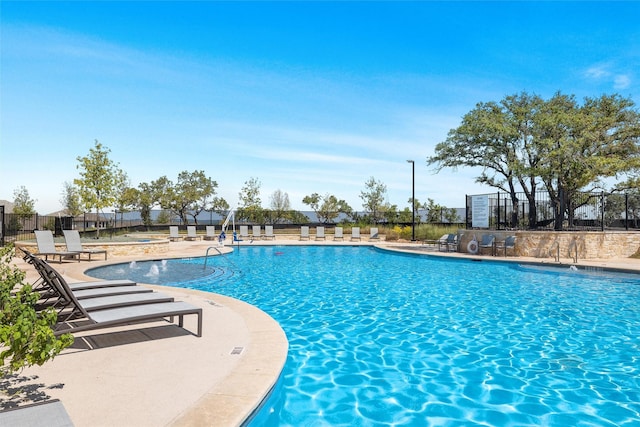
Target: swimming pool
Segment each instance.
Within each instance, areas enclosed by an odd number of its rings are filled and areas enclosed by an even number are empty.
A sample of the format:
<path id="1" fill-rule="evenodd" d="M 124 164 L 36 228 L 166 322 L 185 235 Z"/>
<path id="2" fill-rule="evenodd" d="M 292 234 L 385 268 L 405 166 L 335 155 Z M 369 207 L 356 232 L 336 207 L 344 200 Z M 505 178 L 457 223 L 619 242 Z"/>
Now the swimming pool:
<path id="1" fill-rule="evenodd" d="M 287 246 L 241 247 L 228 256 L 209 258 L 207 265 L 213 267 L 212 272 L 184 283 L 184 287 L 210 291 L 238 298 L 260 307 L 280 323 L 290 342 L 289 353 L 277 394 L 251 425 L 290 426 L 491 425 L 495 426 L 572 425 L 628 425 L 640 423 L 640 279 L 633 275 L 596 274 L 525 267 L 504 263 L 480 262 L 398 254 L 365 247 Z M 202 270 L 203 258 L 167 261 L 167 272 L 177 264 Z M 106 270 L 88 272 L 95 277 L 112 278 Z M 137 263 L 141 273 L 151 269 L 150 264 Z"/>

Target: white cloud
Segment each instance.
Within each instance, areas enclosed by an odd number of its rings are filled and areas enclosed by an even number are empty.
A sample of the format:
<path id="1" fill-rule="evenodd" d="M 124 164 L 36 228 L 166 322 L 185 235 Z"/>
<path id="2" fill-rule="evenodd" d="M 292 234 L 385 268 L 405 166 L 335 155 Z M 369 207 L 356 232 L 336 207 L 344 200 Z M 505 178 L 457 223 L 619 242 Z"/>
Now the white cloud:
<path id="1" fill-rule="evenodd" d="M 600 64 L 599 65 L 595 65 L 587 69 L 584 73 L 586 77 L 590 79 L 600 80 L 610 77 L 611 73 L 608 69 L 608 65 Z"/>
<path id="2" fill-rule="evenodd" d="M 629 74 L 620 72 L 614 63 L 602 63 L 600 64 L 596 64 L 589 68 L 584 72 L 584 76 L 589 80 L 609 84 L 610 82 L 615 90 L 626 89 L 631 86 L 632 80 Z"/>
<path id="3" fill-rule="evenodd" d="M 619 74 L 614 77 L 614 88 L 617 89 L 624 89 L 628 88 L 631 84 L 631 79 L 629 75 L 623 74 Z"/>

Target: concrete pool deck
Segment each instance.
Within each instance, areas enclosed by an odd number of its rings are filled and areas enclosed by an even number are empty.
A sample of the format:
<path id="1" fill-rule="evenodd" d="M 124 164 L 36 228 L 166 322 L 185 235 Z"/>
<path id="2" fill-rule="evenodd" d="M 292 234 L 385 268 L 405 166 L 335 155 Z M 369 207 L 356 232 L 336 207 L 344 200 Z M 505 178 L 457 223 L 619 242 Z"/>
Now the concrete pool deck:
<path id="1" fill-rule="evenodd" d="M 237 426 L 256 408 L 276 381 L 286 360 L 288 345 L 285 334 L 276 322 L 257 308 L 237 300 L 216 294 L 182 289 L 153 286 L 182 300 L 203 308 L 203 337 L 197 338 L 191 332 L 195 332 L 195 316 L 186 316 L 185 329 L 163 322 L 77 333 L 74 345 L 53 360 L 40 367 L 32 367 L 5 381 L 12 387 L 25 387 L 25 395 L 32 400 L 41 400 L 47 396 L 61 400 L 75 426 L 192 426 L 196 425 Z M 441 253 L 417 243 L 351 241 L 303 241 L 278 236 L 276 241 L 244 241 L 242 245 L 375 245 L 394 250 L 454 257 L 470 258 L 469 254 Z M 94 280 L 84 275 L 86 269 L 107 264 L 159 258 L 156 254 L 148 257 L 118 256 L 105 261 L 52 263 L 69 281 Z M 162 258 L 203 256 L 212 242 L 180 242 L 171 242 L 169 252 Z M 577 265 L 640 271 L 640 260 L 636 259 L 580 260 Z M 508 257 L 507 261 L 559 265 L 551 259 Z M 20 258 L 15 258 L 16 264 L 28 272 L 28 280 L 33 281 L 37 274 Z M 505 257 L 477 256 L 472 258 L 503 261 Z M 572 260 L 562 260 L 567 266 Z"/>

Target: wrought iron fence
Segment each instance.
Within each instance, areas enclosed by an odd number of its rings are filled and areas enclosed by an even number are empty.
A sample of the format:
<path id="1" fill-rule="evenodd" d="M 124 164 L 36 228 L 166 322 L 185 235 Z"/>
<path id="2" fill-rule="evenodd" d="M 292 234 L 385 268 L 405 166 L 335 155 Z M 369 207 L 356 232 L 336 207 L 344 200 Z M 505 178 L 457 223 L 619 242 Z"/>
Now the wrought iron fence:
<path id="1" fill-rule="evenodd" d="M 640 229 L 640 196 L 633 194 L 594 192 L 580 192 L 569 198 L 560 198 L 552 199 L 547 191 L 537 191 L 533 197 L 529 197 L 523 192 L 514 193 L 513 198 L 510 194 L 500 192 L 481 195 L 466 195 L 466 228 L 478 228 L 473 216 L 473 200 L 484 200 L 486 219 L 485 225 L 480 228 L 501 229 L 541 229 L 563 231 L 579 230 L 584 231 L 601 231 L 607 229 Z"/>

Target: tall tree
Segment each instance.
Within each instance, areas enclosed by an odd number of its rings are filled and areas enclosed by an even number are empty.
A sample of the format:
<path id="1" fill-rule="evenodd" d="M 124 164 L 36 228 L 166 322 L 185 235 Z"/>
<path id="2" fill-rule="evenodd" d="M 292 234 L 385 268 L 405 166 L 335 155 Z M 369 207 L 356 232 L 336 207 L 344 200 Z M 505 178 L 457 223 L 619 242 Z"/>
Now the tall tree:
<path id="1" fill-rule="evenodd" d="M 83 206 L 88 210 L 95 208 L 96 212 L 97 232 L 99 238 L 99 230 L 100 212 L 105 208 L 113 206 L 116 201 L 117 192 L 121 185 L 121 180 L 124 175 L 116 163 L 109 158 L 110 148 L 103 147 L 101 143 L 95 140 L 95 145 L 90 150 L 88 155 L 83 157 L 77 157 L 79 164 L 77 167 L 80 172 L 80 178 L 74 180 L 74 184 L 78 187 Z"/>
<path id="2" fill-rule="evenodd" d="M 490 102 L 477 104 L 476 108 L 464 116 L 460 126 L 450 131 L 447 139 L 436 146 L 435 155 L 427 159 L 427 164 L 435 164 L 437 172 L 446 167 L 455 169 L 460 166 L 479 167 L 482 171 L 475 181 L 510 193 L 512 205 L 512 224 L 517 222 L 518 202 L 517 191 L 523 191 L 529 202 L 529 225 L 535 228 L 537 221 L 537 211 L 534 207 L 537 187 L 543 183 L 556 209 L 556 218 L 561 224 L 563 213 L 568 212 L 570 218 L 575 207 L 574 202 L 577 192 L 596 188 L 602 184 L 601 179 L 640 170 L 639 141 L 640 119 L 632 101 L 618 95 L 604 96 L 595 99 L 587 98 L 581 107 L 573 97 L 558 93 L 547 102 L 538 96 L 522 93 L 505 97 L 500 103 Z"/>
<path id="3" fill-rule="evenodd" d="M 540 97 L 524 93 L 505 97 L 500 103 L 492 102 L 478 103 L 475 108 L 464 116 L 459 127 L 450 131 L 446 140 L 436 145 L 435 155 L 427 159 L 427 163 L 431 165 L 435 164 L 437 172 L 447 167 L 456 170 L 461 166 L 482 168 L 480 175 L 476 178 L 476 182 L 497 188 L 510 194 L 513 210 L 512 223 L 517 223 L 518 202 L 517 191 L 522 188 L 530 202 L 535 205 L 535 193 L 537 184 L 536 167 L 540 160 L 533 138 L 535 117 L 543 101 Z M 535 219 L 530 217 L 530 223 L 535 224 Z"/>
<path id="4" fill-rule="evenodd" d="M 360 197 L 363 201 L 363 207 L 367 213 L 370 221 L 375 224 L 379 222 L 384 216 L 387 187 L 381 181 L 377 181 L 372 175 L 365 183 L 365 190 L 361 191 Z"/>
<path id="5" fill-rule="evenodd" d="M 584 191 L 602 190 L 606 186 L 602 179 L 632 173 L 640 168 L 640 113 L 634 109 L 635 105 L 630 99 L 614 95 L 604 95 L 598 98 L 585 98 L 583 105 L 579 105 L 575 97 L 557 93 L 545 105 L 541 120 L 538 124 L 538 140 L 539 152 L 546 161 L 537 169 L 546 187 L 556 211 L 556 228 L 561 228 L 565 213 L 570 224 L 573 224 L 573 214 L 578 205 L 577 193 Z"/>

